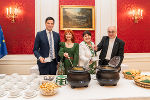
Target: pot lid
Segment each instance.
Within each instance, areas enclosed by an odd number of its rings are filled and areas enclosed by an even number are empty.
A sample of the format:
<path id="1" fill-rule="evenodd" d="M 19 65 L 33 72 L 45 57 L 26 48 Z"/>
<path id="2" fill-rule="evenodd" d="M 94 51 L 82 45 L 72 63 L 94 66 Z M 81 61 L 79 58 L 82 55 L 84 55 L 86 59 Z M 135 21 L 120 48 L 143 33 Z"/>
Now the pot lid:
<path id="1" fill-rule="evenodd" d="M 109 63 L 109 66 L 114 67 L 114 68 L 117 67 L 120 62 L 120 56 L 115 56 L 109 61 L 108 65 Z"/>

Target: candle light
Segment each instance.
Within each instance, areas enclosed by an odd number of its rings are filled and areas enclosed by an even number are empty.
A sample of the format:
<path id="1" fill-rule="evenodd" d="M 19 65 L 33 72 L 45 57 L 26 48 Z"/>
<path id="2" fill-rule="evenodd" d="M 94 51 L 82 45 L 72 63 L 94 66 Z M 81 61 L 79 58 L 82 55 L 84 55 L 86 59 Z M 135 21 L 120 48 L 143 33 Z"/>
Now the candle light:
<path id="1" fill-rule="evenodd" d="M 140 9 L 138 9 L 138 15 L 140 15 Z"/>
<path id="2" fill-rule="evenodd" d="M 142 18 L 142 14 L 143 10 L 141 10 L 141 16 Z"/>
<path id="3" fill-rule="evenodd" d="M 134 17 L 135 14 L 135 10 L 132 11 Z"/>
<path id="4" fill-rule="evenodd" d="M 15 8 L 15 12 L 14 10 L 15 15 L 17 15 L 17 8 Z"/>
<path id="5" fill-rule="evenodd" d="M 11 6 L 10 8 L 10 15 L 11 13 Z"/>
<path id="6" fill-rule="evenodd" d="M 132 18 L 134 21 L 134 23 L 138 23 L 139 20 L 143 19 L 143 10 L 141 9 L 132 9 L 134 10 L 130 11 L 132 13 L 130 13 L 132 17 Z"/>
<path id="7" fill-rule="evenodd" d="M 7 17 L 8 15 L 8 8 L 6 8 L 7 10 Z"/>

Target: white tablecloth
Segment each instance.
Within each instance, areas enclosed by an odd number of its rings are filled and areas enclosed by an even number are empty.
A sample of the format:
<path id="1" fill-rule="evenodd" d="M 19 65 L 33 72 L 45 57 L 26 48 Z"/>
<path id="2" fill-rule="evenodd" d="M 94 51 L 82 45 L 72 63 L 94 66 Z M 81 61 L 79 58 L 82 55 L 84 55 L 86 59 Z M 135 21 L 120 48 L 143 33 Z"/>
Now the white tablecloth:
<path id="1" fill-rule="evenodd" d="M 150 97 L 150 89 L 139 87 L 136 85 L 135 84 L 133 80 L 128 80 L 123 78 L 122 74 L 120 75 L 120 79 L 117 85 L 118 86 L 100 86 L 97 81 L 98 80 L 93 80 L 95 76 L 92 76 L 92 80 L 90 82 L 88 87 L 86 88 L 77 88 L 73 89 L 68 85 L 60 87 L 57 94 L 53 96 L 45 96 L 41 95 L 39 91 L 36 93 L 38 94 L 35 98 L 29 99 L 32 100 L 96 100 L 106 99 L 115 98 L 123 98 L 140 97 Z M 7 95 L 3 97 L 0 97 L 0 100 L 26 100 L 21 96 L 17 98 L 8 98 Z"/>

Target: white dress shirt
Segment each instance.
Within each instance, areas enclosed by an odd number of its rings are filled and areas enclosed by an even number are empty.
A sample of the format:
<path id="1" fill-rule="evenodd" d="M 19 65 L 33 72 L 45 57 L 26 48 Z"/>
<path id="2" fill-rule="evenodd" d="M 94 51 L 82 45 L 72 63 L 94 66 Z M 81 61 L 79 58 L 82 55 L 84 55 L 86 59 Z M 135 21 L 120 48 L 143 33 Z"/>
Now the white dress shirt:
<path id="1" fill-rule="evenodd" d="M 116 38 L 112 39 L 109 38 L 109 43 L 107 52 L 106 59 L 110 60 L 113 47 L 114 46 L 114 42 Z"/>

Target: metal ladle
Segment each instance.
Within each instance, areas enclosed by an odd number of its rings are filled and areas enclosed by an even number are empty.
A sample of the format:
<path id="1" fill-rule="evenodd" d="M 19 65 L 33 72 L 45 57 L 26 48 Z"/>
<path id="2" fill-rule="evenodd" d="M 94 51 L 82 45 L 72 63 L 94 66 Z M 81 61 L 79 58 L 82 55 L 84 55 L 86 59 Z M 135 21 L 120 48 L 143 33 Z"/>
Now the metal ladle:
<path id="1" fill-rule="evenodd" d="M 70 62 L 72 67 L 73 67 L 73 65 L 69 56 L 68 58 Z"/>

